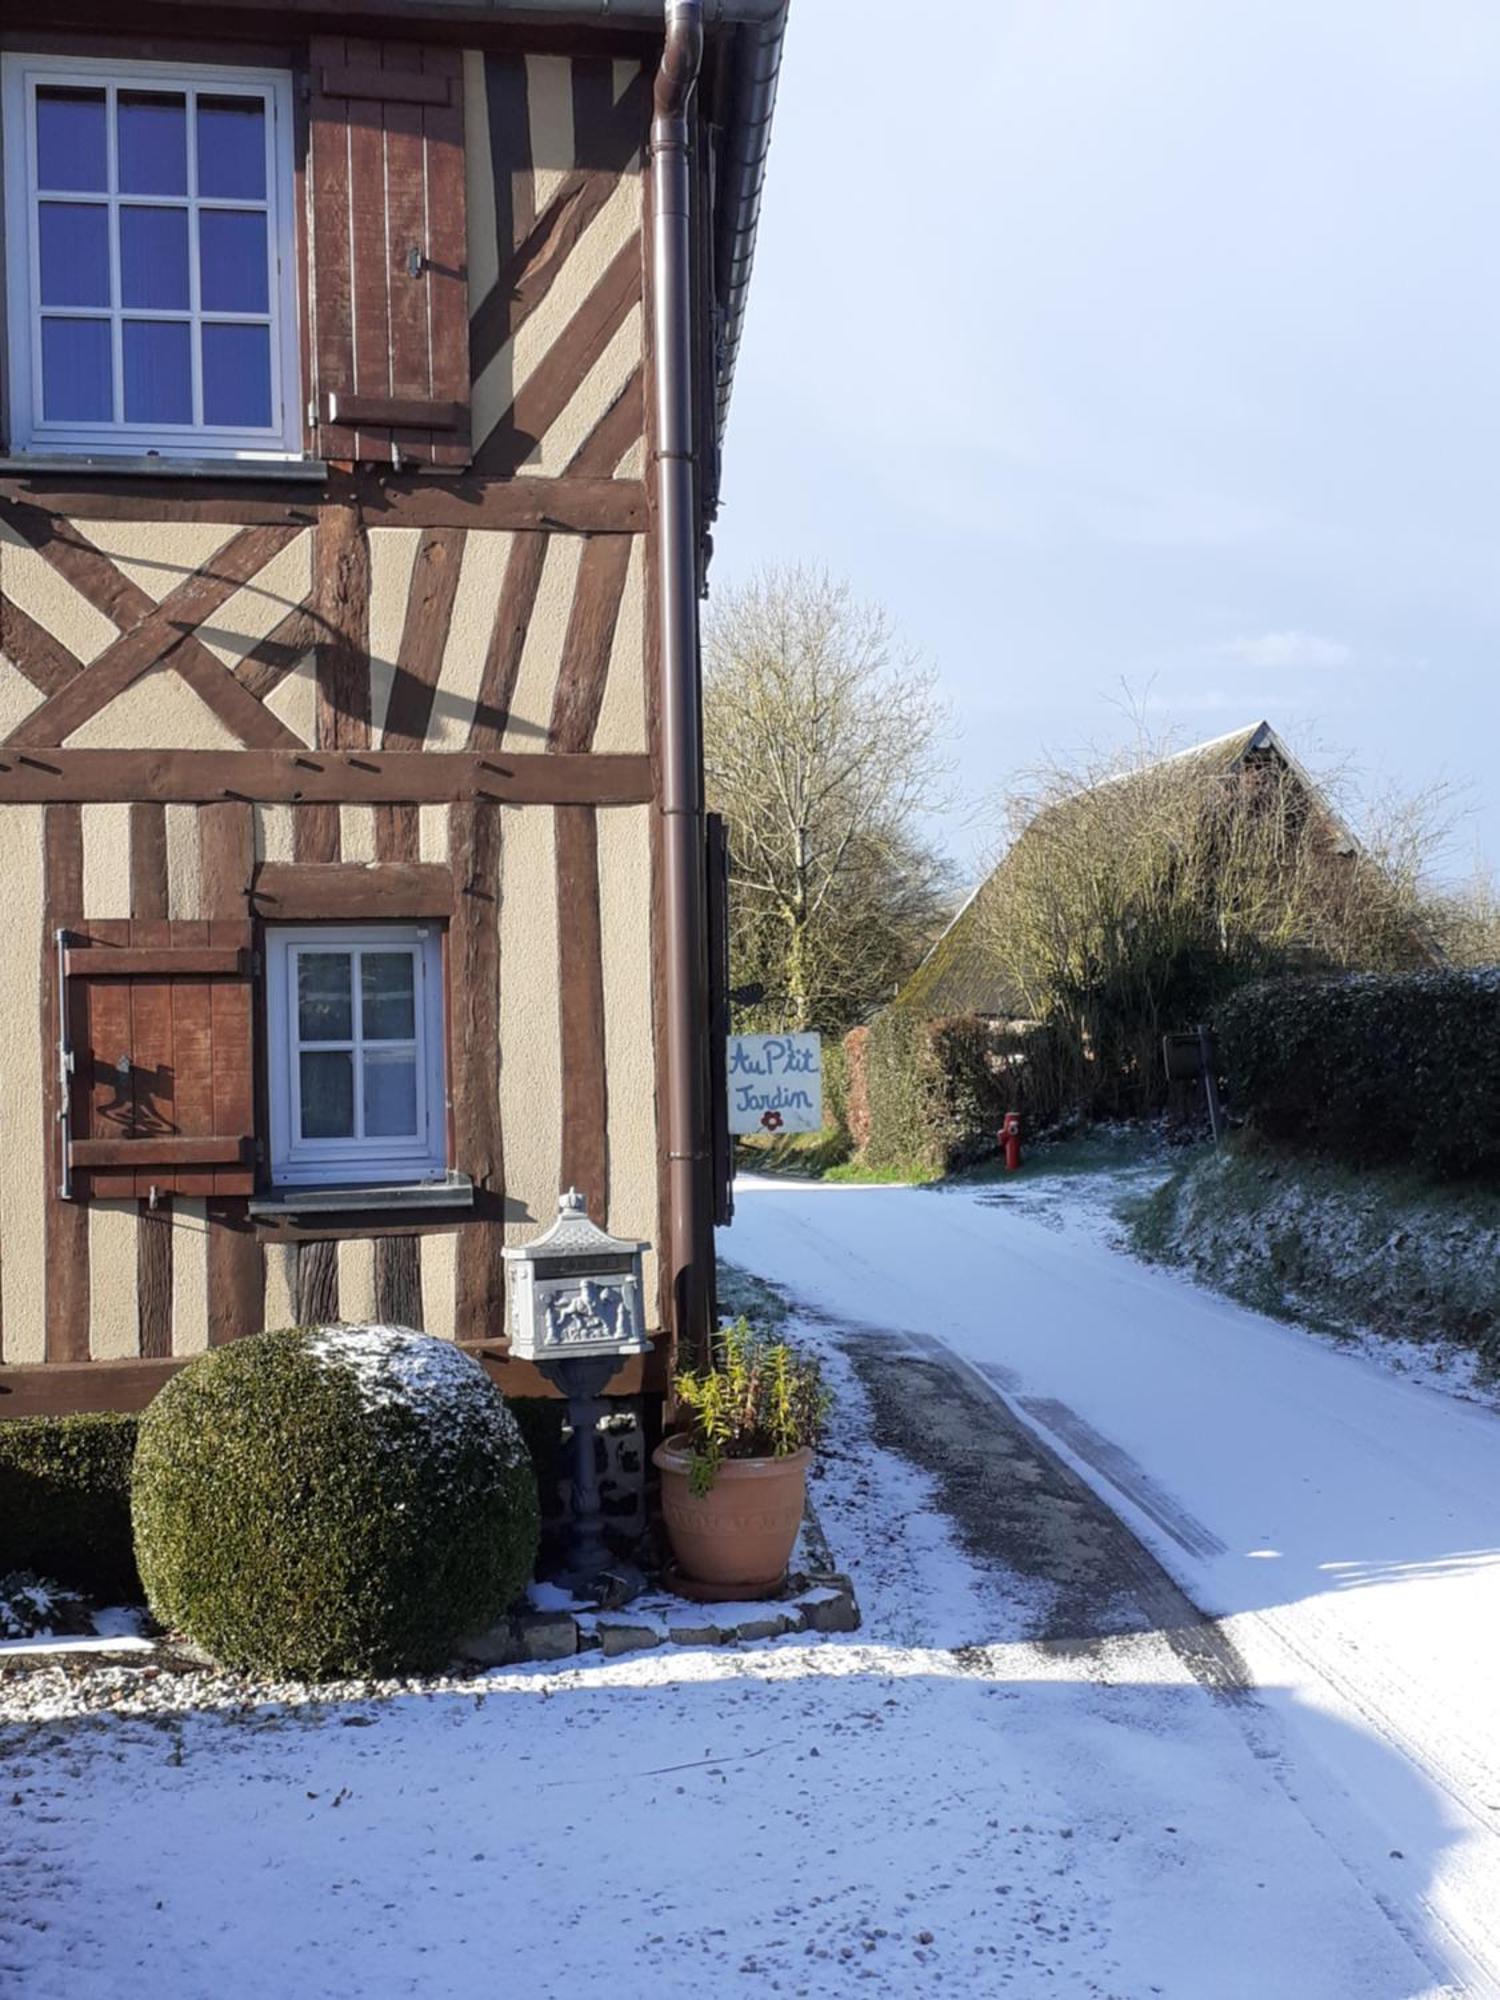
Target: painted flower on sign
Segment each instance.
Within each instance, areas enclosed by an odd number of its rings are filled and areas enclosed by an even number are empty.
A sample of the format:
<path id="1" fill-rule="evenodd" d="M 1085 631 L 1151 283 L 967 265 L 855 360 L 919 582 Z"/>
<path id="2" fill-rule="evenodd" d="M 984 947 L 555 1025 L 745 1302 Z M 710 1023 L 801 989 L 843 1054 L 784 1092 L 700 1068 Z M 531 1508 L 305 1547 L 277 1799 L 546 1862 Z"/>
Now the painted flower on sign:
<path id="1" fill-rule="evenodd" d="M 763 1128 L 769 1132 L 775 1132 L 782 1129 L 784 1122 L 782 1112 L 775 1110 L 767 1110 L 762 1114 L 761 1123 Z"/>

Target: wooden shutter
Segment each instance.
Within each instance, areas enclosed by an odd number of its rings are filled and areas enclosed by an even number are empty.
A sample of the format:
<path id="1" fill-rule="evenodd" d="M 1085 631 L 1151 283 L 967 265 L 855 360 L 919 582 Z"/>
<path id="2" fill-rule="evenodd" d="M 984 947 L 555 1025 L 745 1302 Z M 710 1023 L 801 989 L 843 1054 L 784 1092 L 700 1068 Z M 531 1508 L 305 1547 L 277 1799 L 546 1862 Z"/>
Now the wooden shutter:
<path id="1" fill-rule="evenodd" d="M 77 1198 L 133 1198 L 159 1194 L 244 1197 L 255 1190 L 251 928 L 247 922 L 162 921 L 97 923 L 66 933 L 62 942 L 63 1048 L 70 1069 L 65 1140 L 70 1194 Z"/>
<path id="2" fill-rule="evenodd" d="M 709 1108 L 712 1152 L 714 1221 L 717 1226 L 728 1226 L 733 1216 L 734 1143 L 728 1124 L 727 1045 L 730 1025 L 729 856 L 726 824 L 719 814 L 706 815 L 707 872 L 707 940 L 709 967 Z"/>
<path id="3" fill-rule="evenodd" d="M 470 438 L 462 51 L 453 48 L 342 37 L 314 37 L 311 43 L 310 154 L 311 284 L 316 431 L 319 455 L 334 460 L 461 467 L 470 459 Z"/>

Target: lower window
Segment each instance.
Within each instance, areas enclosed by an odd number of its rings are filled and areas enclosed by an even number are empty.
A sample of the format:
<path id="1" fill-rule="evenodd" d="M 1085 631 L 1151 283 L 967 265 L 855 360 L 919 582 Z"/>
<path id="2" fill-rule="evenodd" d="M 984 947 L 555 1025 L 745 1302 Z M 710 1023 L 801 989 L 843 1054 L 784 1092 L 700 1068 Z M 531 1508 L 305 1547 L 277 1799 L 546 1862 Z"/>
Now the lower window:
<path id="1" fill-rule="evenodd" d="M 379 1185 L 441 1178 L 447 1167 L 441 938 L 427 925 L 285 927 L 266 934 L 268 1075 L 272 1182 L 288 1185 Z"/>

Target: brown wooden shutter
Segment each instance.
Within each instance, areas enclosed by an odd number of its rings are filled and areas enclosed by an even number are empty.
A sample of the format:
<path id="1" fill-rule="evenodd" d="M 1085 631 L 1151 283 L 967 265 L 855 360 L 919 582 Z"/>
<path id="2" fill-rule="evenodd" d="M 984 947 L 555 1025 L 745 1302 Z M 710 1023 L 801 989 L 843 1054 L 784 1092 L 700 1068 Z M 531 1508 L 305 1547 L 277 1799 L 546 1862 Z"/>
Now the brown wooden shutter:
<path id="1" fill-rule="evenodd" d="M 725 822 L 719 814 L 706 815 L 707 903 L 707 938 L 709 969 L 709 1105 L 712 1151 L 714 1221 L 717 1226 L 728 1226 L 733 1216 L 734 1144 L 728 1121 L 727 1042 L 730 1029 L 729 847 Z"/>
<path id="2" fill-rule="evenodd" d="M 145 1198 L 152 1193 L 241 1197 L 255 1191 L 251 930 L 247 921 L 137 921 L 93 924 L 67 933 L 62 946 L 65 1042 L 71 1061 L 66 1142 L 71 1194 L 78 1198 Z"/>
<path id="3" fill-rule="evenodd" d="M 470 458 L 470 439 L 462 52 L 455 48 L 340 37 L 314 37 L 311 43 L 310 158 L 311 284 L 317 449 L 328 460 L 463 466 Z"/>

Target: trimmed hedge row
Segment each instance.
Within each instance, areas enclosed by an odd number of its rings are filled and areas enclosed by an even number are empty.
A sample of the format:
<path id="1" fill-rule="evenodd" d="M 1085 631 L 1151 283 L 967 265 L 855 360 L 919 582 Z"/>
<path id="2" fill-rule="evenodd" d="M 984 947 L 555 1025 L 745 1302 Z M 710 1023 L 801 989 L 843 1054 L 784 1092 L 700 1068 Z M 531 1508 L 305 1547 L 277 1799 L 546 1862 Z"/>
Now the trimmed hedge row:
<path id="1" fill-rule="evenodd" d="M 1219 1008 L 1214 1021 L 1230 1107 L 1243 1113 L 1253 1130 L 1293 1150 L 1331 1157 L 1353 1166 L 1404 1162 L 1438 1178 L 1500 1178 L 1500 971 L 1278 978 L 1244 989 Z"/>
<path id="2" fill-rule="evenodd" d="M 18 1418 L 0 1423 L 0 1574 L 22 1568 L 105 1599 L 138 1601 L 142 1590 L 134 1559 L 130 1514 L 130 1480 L 139 1420 L 133 1415 L 90 1413 L 57 1417 Z"/>
<path id="3" fill-rule="evenodd" d="M 131 1519 L 131 1472 L 140 1420 L 135 1414 L 83 1413 L 65 1416 L 10 1419 L 0 1422 L 0 1574 L 25 1569 L 103 1601 L 140 1602 L 145 1594 L 135 1561 Z M 506 1399 L 535 1467 L 545 1512 L 555 1508 L 559 1481 L 566 1473 L 562 1430 L 566 1406 L 554 1398 Z"/>

